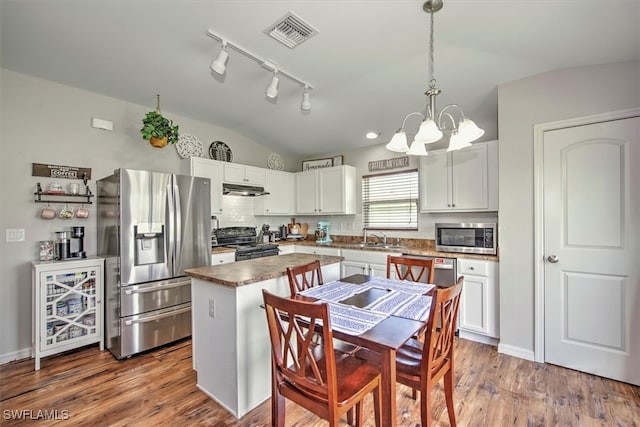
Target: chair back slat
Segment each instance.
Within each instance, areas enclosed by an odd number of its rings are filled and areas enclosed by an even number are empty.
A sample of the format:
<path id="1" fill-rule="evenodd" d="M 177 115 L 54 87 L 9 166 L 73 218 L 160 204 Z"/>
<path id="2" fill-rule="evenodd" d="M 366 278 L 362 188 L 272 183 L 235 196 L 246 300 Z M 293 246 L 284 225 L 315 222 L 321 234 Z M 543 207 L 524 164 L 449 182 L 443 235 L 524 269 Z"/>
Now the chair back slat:
<path id="1" fill-rule="evenodd" d="M 272 347 L 272 353 L 276 366 L 277 381 L 284 381 L 304 394 L 325 403 L 335 395 L 337 386 L 333 340 L 327 303 L 318 304 L 287 298 L 278 297 L 263 289 L 263 293 Z M 322 335 L 321 345 L 317 343 L 317 334 Z M 322 351 L 318 351 L 318 346 L 323 346 Z M 317 356 L 322 353 L 322 357 Z"/>
<path id="2" fill-rule="evenodd" d="M 430 315 L 425 336 L 422 361 L 421 362 L 423 371 L 435 372 L 449 360 L 453 357 L 453 347 L 455 331 L 457 326 L 457 317 L 462 286 L 464 278 L 461 276 L 458 280 L 455 285 L 447 288 L 438 288 L 431 304 Z"/>
<path id="3" fill-rule="evenodd" d="M 433 283 L 434 277 L 434 263 L 433 259 L 425 258 L 420 258 L 402 257 L 389 255 L 387 258 L 387 278 L 396 278 L 400 280 L 407 280 L 416 282 Z"/>
<path id="4" fill-rule="evenodd" d="M 300 292 L 318 285 L 323 285 L 323 280 L 320 262 L 318 260 L 304 265 L 293 267 L 287 267 L 287 273 L 291 295 L 294 296 Z"/>

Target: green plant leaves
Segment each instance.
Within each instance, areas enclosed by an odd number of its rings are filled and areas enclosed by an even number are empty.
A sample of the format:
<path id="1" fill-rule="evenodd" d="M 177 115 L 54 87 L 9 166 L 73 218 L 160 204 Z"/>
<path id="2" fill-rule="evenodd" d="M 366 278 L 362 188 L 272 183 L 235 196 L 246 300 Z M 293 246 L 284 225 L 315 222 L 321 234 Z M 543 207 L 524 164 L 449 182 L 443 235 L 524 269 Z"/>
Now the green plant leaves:
<path id="1" fill-rule="evenodd" d="M 143 125 L 142 129 L 139 130 L 145 140 L 149 140 L 153 137 L 161 139 L 167 136 L 168 140 L 168 144 L 174 144 L 178 142 L 179 130 L 179 125 L 173 125 L 173 121 L 166 118 L 156 111 L 151 111 L 146 114 L 142 121 Z"/>

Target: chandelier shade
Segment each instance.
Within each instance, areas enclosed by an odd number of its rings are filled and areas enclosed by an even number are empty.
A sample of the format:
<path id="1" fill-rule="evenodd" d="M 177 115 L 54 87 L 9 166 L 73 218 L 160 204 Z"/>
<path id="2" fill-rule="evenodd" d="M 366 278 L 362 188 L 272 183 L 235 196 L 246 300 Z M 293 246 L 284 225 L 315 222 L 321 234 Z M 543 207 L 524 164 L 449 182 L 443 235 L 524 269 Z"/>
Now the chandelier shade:
<path id="1" fill-rule="evenodd" d="M 441 140 L 446 132 L 449 136 L 449 142 L 448 151 L 456 150 L 471 146 L 471 142 L 483 136 L 484 131 L 471 120 L 465 116 L 461 107 L 456 104 L 448 104 L 436 115 L 436 98 L 442 91 L 436 87 L 434 68 L 435 59 L 434 54 L 434 14 L 443 7 L 443 0 L 426 0 L 423 5 L 423 10 L 430 15 L 429 64 L 429 88 L 425 93 L 428 99 L 425 115 L 419 112 L 409 113 L 404 119 L 402 127 L 394 135 L 385 148 L 391 151 L 398 152 L 404 152 L 410 155 L 423 156 L 427 154 L 425 144 L 433 143 Z M 414 114 L 420 114 L 424 119 L 421 123 L 410 147 L 407 142 L 405 124 L 407 118 Z M 453 108 L 459 113 L 458 121 L 454 117 Z M 444 122 L 448 118 L 451 124 L 449 128 Z"/>

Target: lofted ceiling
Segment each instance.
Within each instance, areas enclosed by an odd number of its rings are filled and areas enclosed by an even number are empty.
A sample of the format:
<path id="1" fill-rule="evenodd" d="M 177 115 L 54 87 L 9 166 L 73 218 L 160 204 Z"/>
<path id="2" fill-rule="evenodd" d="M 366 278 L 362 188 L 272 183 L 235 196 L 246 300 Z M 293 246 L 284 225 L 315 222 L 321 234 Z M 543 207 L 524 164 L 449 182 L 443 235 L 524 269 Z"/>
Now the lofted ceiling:
<path id="1" fill-rule="evenodd" d="M 386 1 L 324 0 L 314 1 L 226 0 L 1 0 L 1 64 L 3 68 L 155 108 L 155 94 L 161 94 L 163 112 L 177 114 L 231 129 L 281 154 L 311 158 L 318 155 L 385 143 L 391 138 L 408 112 L 425 110 L 428 84 L 428 49 L 429 15 L 422 11 L 423 1 L 405 0 Z M 640 59 L 640 0 L 493 0 L 480 1 L 444 0 L 444 8 L 435 15 L 435 76 L 442 93 L 438 98 L 438 107 L 455 102 L 486 132 L 482 140 L 497 139 L 497 85 L 550 70 Z M 209 29 L 261 57 L 277 63 L 282 69 L 311 84 L 311 112 L 301 112 L 302 87 L 282 76 L 277 101 L 270 101 L 264 94 L 272 74 L 255 62 L 231 49 L 224 78 L 210 72 L 209 65 L 221 49 L 221 43 L 207 36 Z M 291 10 L 319 32 L 292 50 L 268 37 L 263 31 Z M 407 133 L 415 132 L 419 118 L 409 119 Z M 364 138 L 367 130 L 381 134 L 377 141 Z M 201 135 L 203 143 L 213 136 Z"/>

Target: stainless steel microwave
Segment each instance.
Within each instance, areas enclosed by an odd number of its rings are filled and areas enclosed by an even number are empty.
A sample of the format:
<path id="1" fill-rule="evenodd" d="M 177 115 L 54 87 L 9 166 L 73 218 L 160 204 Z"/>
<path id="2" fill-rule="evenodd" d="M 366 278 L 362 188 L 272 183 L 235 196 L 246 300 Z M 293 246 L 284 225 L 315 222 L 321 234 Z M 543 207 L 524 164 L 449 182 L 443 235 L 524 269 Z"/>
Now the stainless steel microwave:
<path id="1" fill-rule="evenodd" d="M 494 223 L 435 223 L 435 247 L 437 251 L 447 252 L 468 253 L 493 255 L 497 255 L 497 225 Z"/>

